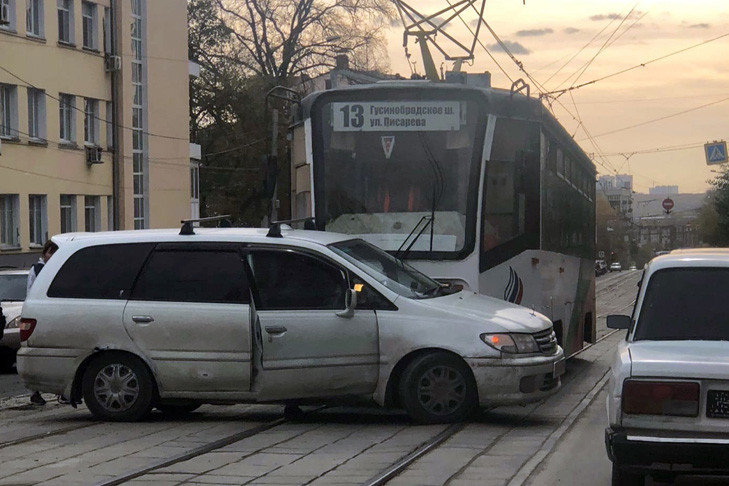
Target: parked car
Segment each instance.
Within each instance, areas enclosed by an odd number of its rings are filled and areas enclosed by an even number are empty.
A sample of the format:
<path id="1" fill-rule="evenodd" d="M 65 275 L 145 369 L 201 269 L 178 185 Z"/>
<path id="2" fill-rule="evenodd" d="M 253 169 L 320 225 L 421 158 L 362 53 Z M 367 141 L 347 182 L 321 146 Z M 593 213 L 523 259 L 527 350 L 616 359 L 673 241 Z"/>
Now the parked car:
<path id="1" fill-rule="evenodd" d="M 619 262 L 614 262 L 612 263 L 611 263 L 609 268 L 611 272 L 616 271 L 621 271 L 622 269 L 621 263 Z"/>
<path id="2" fill-rule="evenodd" d="M 548 318 L 532 310 L 469 291 L 447 288 L 363 240 L 328 232 L 288 230 L 278 232 L 275 225 L 270 232 L 259 229 L 203 229 L 163 230 L 62 235 L 52 238 L 60 247 L 33 285 L 23 308 L 18 371 L 27 388 L 62 395 L 75 403 L 82 399 L 94 416 L 106 420 L 129 421 L 141 419 L 155 406 L 162 410 L 190 410 L 205 402 L 225 403 L 318 400 L 357 395 L 369 397 L 381 405 L 403 407 L 415 421 L 428 423 L 461 421 L 479 407 L 536 402 L 557 392 L 564 369 L 564 355 Z"/>
<path id="3" fill-rule="evenodd" d="M 629 270 L 634 271 L 632 270 L 637 270 L 637 266 L 635 264 L 631 264 L 629 268 Z"/>
<path id="4" fill-rule="evenodd" d="M 605 261 L 606 260 L 599 260 L 595 260 L 595 272 L 596 276 L 600 276 L 608 272 L 608 267 Z"/>
<path id="5" fill-rule="evenodd" d="M 632 316 L 608 315 L 607 327 L 628 330 L 626 340 L 620 342 L 612 367 L 608 386 L 606 443 L 608 455 L 613 464 L 613 485 L 643 484 L 646 475 L 655 475 L 659 481 L 670 481 L 675 474 L 729 473 L 729 325 L 729 310 L 724 301 L 729 283 L 729 249 L 712 249 L 676 252 L 653 259 L 646 267 Z"/>
<path id="6" fill-rule="evenodd" d="M 25 298 L 28 278 L 28 270 L 0 270 L 0 305 L 6 321 L 4 332 L 0 333 L 0 371 L 11 371 L 15 363 L 16 353 L 20 346 L 19 327 L 19 320 Z"/>

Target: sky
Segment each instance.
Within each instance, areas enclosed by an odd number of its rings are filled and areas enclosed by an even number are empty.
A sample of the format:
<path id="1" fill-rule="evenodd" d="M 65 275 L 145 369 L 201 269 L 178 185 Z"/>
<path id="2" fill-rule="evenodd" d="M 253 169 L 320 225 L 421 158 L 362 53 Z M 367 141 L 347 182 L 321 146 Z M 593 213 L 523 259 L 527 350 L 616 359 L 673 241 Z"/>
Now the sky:
<path id="1" fill-rule="evenodd" d="M 532 95 L 571 87 L 607 76 L 611 77 L 568 92 L 550 100 L 555 116 L 595 162 L 599 174 L 633 174 L 635 191 L 645 193 L 653 186 L 678 185 L 680 193 L 700 193 L 710 188 L 708 181 L 720 167 L 706 164 L 703 143 L 729 139 L 729 2 L 720 0 L 487 0 L 484 19 L 541 88 L 529 80 L 498 45 L 489 31 L 482 26 L 479 39 L 496 60 L 491 59 L 484 48 L 477 44 L 473 63 L 462 67 L 467 72 L 491 72 L 493 87 L 509 88 L 512 79 L 524 78 L 531 86 Z M 388 36 L 388 51 L 392 71 L 408 76 L 411 71 L 402 46 L 402 23 L 393 23 Z M 409 0 L 410 4 L 427 16 L 448 6 L 448 0 Z M 446 31 L 469 46 L 473 38 L 460 20 L 454 20 Z M 410 38 L 409 48 L 416 70 L 423 74 L 419 48 Z M 440 35 L 436 40 L 451 54 L 459 52 Z M 462 14 L 468 25 L 474 26 L 476 14 Z M 432 49 L 438 67 L 445 60 Z"/>

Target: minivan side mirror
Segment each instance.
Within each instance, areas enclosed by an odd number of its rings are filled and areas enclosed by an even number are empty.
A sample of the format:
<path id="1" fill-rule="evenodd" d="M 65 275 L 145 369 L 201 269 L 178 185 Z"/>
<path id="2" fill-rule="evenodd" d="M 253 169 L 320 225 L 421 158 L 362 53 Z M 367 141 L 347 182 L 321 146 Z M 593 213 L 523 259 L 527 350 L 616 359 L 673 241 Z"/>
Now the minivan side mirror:
<path id="1" fill-rule="evenodd" d="M 613 329 L 629 329 L 631 325 L 631 317 L 626 315 L 607 315 L 607 327 Z"/>
<path id="2" fill-rule="evenodd" d="M 345 310 L 336 313 L 337 316 L 347 318 L 351 318 L 354 314 L 355 309 L 357 304 L 357 292 L 352 289 L 347 289 L 345 296 Z"/>

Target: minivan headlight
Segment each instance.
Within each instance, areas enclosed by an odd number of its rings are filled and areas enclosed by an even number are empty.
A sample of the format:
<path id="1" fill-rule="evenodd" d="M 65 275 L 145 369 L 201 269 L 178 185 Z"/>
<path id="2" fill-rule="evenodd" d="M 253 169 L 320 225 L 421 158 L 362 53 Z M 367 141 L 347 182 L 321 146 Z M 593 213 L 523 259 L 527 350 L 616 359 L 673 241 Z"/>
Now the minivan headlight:
<path id="1" fill-rule="evenodd" d="M 487 333 L 479 335 L 482 341 L 491 347 L 499 351 L 512 354 L 523 353 L 536 353 L 540 352 L 539 346 L 534 338 L 531 334 L 507 333 Z"/>

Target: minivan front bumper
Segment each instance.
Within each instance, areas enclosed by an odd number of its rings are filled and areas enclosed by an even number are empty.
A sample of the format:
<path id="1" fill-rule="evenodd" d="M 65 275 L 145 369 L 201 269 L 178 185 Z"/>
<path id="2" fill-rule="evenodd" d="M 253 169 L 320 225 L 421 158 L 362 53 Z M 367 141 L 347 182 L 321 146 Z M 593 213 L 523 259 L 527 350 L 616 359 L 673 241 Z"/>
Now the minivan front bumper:
<path id="1" fill-rule="evenodd" d="M 541 400 L 556 393 L 561 385 L 561 377 L 565 371 L 565 359 L 562 350 L 552 356 L 538 356 L 508 359 L 478 358 L 466 358 L 465 360 L 471 369 L 477 384 L 480 407 L 486 407 L 527 404 Z"/>

